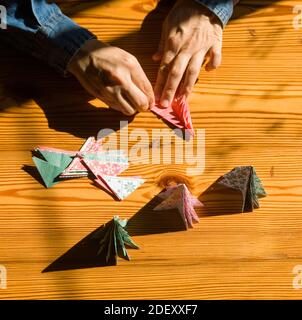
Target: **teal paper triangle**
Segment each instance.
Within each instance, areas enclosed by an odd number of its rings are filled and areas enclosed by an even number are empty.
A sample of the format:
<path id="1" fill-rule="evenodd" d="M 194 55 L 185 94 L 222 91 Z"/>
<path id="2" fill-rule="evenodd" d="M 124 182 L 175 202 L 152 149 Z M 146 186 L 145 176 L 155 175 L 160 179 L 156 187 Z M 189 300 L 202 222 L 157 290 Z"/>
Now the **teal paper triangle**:
<path id="1" fill-rule="evenodd" d="M 46 187 L 48 188 L 52 186 L 58 182 L 54 181 L 56 177 L 57 177 L 62 173 L 65 168 L 66 167 L 59 167 L 47 162 L 47 161 L 40 159 L 36 157 L 32 158 L 39 172 L 41 177 L 43 180 Z"/>
<path id="2" fill-rule="evenodd" d="M 73 158 L 66 154 L 62 153 L 53 152 L 45 150 L 38 150 L 39 152 L 44 158 L 48 163 L 61 168 L 65 168 L 63 170 L 70 164 Z"/>

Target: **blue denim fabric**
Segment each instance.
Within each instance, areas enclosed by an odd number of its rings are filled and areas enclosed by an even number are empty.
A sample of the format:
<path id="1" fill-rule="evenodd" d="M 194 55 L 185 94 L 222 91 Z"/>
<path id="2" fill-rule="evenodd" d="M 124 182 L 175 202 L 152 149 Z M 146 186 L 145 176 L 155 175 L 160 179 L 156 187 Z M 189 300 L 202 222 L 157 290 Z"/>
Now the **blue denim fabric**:
<path id="1" fill-rule="evenodd" d="M 0 4 L 7 8 L 7 30 L 0 30 L 0 38 L 6 40 L 16 47 L 46 62 L 62 74 L 66 75 L 66 68 L 70 60 L 87 39 L 96 38 L 91 32 L 86 29 L 81 27 L 74 22 L 62 13 L 58 6 L 54 4 L 48 4 L 46 0 L 0 0 Z"/>
<path id="2" fill-rule="evenodd" d="M 0 38 L 9 42 L 17 48 L 22 50 L 46 62 L 65 76 L 68 63 L 81 46 L 89 39 L 96 38 L 90 31 L 78 25 L 62 13 L 57 4 L 50 4 L 45 0 L 0 0 L 0 5 L 4 5 L 7 10 L 7 29 L 0 31 Z M 221 21 L 224 26 L 227 23 L 233 12 L 233 0 L 218 0 L 214 1 L 206 0 L 196 0 L 214 13 Z"/>
<path id="3" fill-rule="evenodd" d="M 225 26 L 231 17 L 233 13 L 233 0 L 196 0 L 196 1 L 205 6 L 217 16 L 221 22 L 223 26 Z"/>

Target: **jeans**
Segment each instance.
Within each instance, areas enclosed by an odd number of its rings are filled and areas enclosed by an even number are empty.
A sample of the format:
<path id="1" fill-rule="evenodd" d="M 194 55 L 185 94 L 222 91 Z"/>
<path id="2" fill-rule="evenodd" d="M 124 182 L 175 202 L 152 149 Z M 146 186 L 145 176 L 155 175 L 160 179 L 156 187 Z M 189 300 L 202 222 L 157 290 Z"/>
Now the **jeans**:
<path id="1" fill-rule="evenodd" d="M 0 31 L 0 38 L 10 43 L 17 48 L 35 57 L 44 61 L 54 68 L 62 75 L 66 75 L 68 63 L 86 41 L 97 37 L 89 31 L 78 25 L 68 17 L 64 15 L 56 4 L 50 4 L 45 0 L 0 0 L 0 5 L 4 5 L 7 10 L 7 29 Z M 224 26 L 227 23 L 233 12 L 233 0 L 218 0 L 214 1 L 204 0 L 196 0 L 217 15 Z"/>

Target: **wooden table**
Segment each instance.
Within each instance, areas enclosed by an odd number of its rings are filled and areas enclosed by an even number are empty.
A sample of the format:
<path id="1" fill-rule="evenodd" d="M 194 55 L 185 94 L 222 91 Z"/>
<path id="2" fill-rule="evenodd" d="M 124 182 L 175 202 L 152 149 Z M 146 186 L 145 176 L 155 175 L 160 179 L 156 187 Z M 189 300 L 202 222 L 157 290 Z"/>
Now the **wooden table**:
<path id="1" fill-rule="evenodd" d="M 242 1 L 224 34 L 223 66 L 212 73 L 201 72 L 199 81 L 190 99 L 191 112 L 195 129 L 206 129 L 205 172 L 196 176 L 187 176 L 186 165 L 169 164 L 135 164 L 124 175 L 141 175 L 148 181 L 123 202 L 117 202 L 85 178 L 61 183 L 48 190 L 36 180 L 30 151 L 38 144 L 73 150 L 77 150 L 86 138 L 106 127 L 118 129 L 119 119 L 117 114 L 102 107 L 102 103 L 87 96 L 72 78 L 63 79 L 46 66 L 1 44 L 0 93 L 0 211 L 0 264 L 7 268 L 7 289 L 0 289 L 0 299 L 258 299 L 276 299 L 301 298 L 302 290 L 293 288 L 293 268 L 302 263 L 302 168 L 301 164 L 302 154 L 302 29 L 293 29 L 293 7 L 298 1 L 266 1 L 261 5 L 256 1 Z M 218 177 L 238 165 L 254 165 L 269 195 L 261 201 L 261 208 L 249 214 L 225 214 L 221 211 L 211 214 L 198 210 L 201 222 L 189 231 L 155 233 L 169 230 L 167 223 L 174 223 L 171 215 L 156 217 L 150 208 L 150 202 L 170 178 L 187 182 L 194 195 L 198 196 Z M 155 1 L 113 1 L 61 1 L 64 12 L 104 40 L 136 54 L 153 83 L 158 66 L 149 59 L 157 46 L 161 22 L 165 13 L 161 10 L 150 13 L 155 7 Z M 132 261 L 119 260 L 116 267 L 94 267 L 83 259 L 81 267 L 72 270 L 41 272 L 58 258 L 101 225 L 111 219 L 114 214 L 125 218 L 138 217 L 132 228 L 133 239 L 141 246 L 141 250 L 129 250 Z M 141 113 L 129 125 L 129 132 L 135 128 L 162 129 L 167 126 L 150 113 Z M 162 229 L 160 223 L 166 223 Z"/>

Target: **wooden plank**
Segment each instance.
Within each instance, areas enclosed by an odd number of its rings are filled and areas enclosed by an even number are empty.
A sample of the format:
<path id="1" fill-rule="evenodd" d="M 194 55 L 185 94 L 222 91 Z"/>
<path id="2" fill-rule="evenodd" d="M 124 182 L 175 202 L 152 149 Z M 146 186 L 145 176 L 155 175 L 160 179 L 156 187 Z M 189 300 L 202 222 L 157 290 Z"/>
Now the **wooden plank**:
<path id="1" fill-rule="evenodd" d="M 242 1 L 224 34 L 223 66 L 212 73 L 201 72 L 199 81 L 190 99 L 192 118 L 196 129 L 205 129 L 206 145 L 206 166 L 204 172 L 196 176 L 188 176 L 186 165 L 166 164 L 133 165 L 126 173 L 130 175 L 140 175 L 148 180 L 144 185 L 123 202 L 116 202 L 85 179 L 64 182 L 51 189 L 46 189 L 24 170 L 23 166 L 32 166 L 30 150 L 39 144 L 76 150 L 88 136 L 97 134 L 98 130 L 107 127 L 119 128 L 119 119 L 99 101 L 90 99 L 72 78 L 62 79 L 43 64 L 1 45 L 0 94 L 0 262 L 8 271 L 7 289 L 0 290 L 0 299 L 141 299 L 276 299 L 301 298 L 301 291 L 293 289 L 293 267 L 302 263 L 302 184 L 301 180 L 302 136 L 301 86 L 302 82 L 301 30 L 295 30 L 292 25 L 294 1 L 265 1 L 260 6 L 258 1 Z M 237 165 L 254 165 L 268 192 L 268 197 L 260 200 L 261 208 L 250 214 L 225 215 L 219 210 L 216 215 L 209 215 L 203 210 L 198 211 L 202 221 L 192 231 L 151 234 L 156 231 L 150 224 L 150 213 L 145 207 L 160 190 L 169 177 L 187 182 L 193 193 L 198 197 L 215 179 Z M 110 1 L 61 1 L 62 9 L 79 23 L 98 35 L 102 39 L 136 54 L 153 83 L 158 68 L 150 59 L 157 45 L 163 13 L 148 14 L 155 6 L 155 1 Z M 120 261 L 117 267 L 102 267 L 42 273 L 45 268 L 99 226 L 110 219 L 115 214 L 133 220 L 134 240 L 141 246 L 141 250 L 130 250 L 132 262 Z M 167 127 L 151 113 L 144 113 L 136 116 L 129 126 L 129 131 L 144 127 L 150 135 L 152 128 L 163 129 Z M 139 235 L 139 228 L 143 228 L 147 234 Z M 168 217 L 161 220 L 167 224 L 171 222 Z M 136 143 L 131 140 L 129 149 Z"/>

